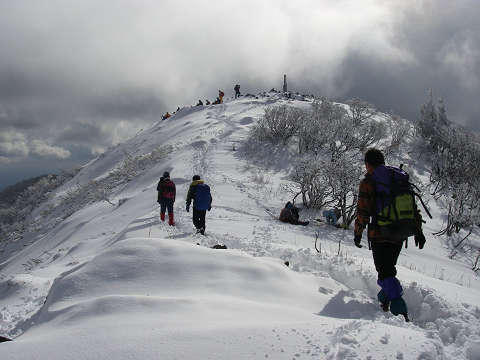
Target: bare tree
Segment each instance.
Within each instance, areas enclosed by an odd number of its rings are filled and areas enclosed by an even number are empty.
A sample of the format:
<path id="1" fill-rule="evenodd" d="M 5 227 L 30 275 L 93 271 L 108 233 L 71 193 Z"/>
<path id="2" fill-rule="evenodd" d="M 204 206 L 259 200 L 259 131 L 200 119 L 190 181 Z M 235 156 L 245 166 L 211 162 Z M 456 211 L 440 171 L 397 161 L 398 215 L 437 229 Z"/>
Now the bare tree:
<path id="1" fill-rule="evenodd" d="M 353 98 L 346 102 L 349 107 L 349 112 L 348 114 L 351 120 L 352 126 L 357 127 L 364 124 L 365 121 L 372 118 L 373 116 L 377 114 L 377 111 L 373 105 L 367 102 L 357 98 Z"/>
<path id="2" fill-rule="evenodd" d="M 267 108 L 264 115 L 252 129 L 252 135 L 260 140 L 268 141 L 274 144 L 279 144 L 286 145 L 291 138 L 297 135 L 304 113 L 304 112 L 298 109 L 284 105 L 283 106 L 271 107 Z"/>
<path id="3" fill-rule="evenodd" d="M 349 153 L 343 155 L 335 161 L 325 164 L 324 172 L 328 179 L 328 184 L 330 191 L 330 195 L 334 205 L 340 209 L 342 217 L 342 223 L 344 228 L 348 228 L 356 216 L 356 208 L 358 193 L 358 187 L 362 173 L 361 162 L 359 159 L 359 153 Z"/>
<path id="4" fill-rule="evenodd" d="M 322 168 L 322 163 L 317 159 L 312 157 L 299 161 L 295 167 L 294 171 L 290 178 L 298 187 L 298 193 L 302 195 L 302 202 L 305 207 L 321 208 L 333 202 L 333 201 L 329 196 L 329 191 L 326 180 L 324 177 L 325 173 Z"/>

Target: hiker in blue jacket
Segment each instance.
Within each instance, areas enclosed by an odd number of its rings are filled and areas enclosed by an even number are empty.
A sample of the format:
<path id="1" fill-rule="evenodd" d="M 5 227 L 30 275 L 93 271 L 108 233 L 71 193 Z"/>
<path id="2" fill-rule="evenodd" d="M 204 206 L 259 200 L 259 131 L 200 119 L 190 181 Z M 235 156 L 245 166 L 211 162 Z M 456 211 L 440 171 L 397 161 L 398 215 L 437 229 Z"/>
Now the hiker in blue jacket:
<path id="1" fill-rule="evenodd" d="M 325 217 L 327 224 L 335 226 L 336 225 L 339 218 L 340 218 L 341 214 L 340 210 L 337 208 L 333 208 L 335 209 L 325 210 L 321 214 Z"/>
<path id="2" fill-rule="evenodd" d="M 210 187 L 206 184 L 201 179 L 199 175 L 193 175 L 192 182 L 189 188 L 186 200 L 186 211 L 189 212 L 191 202 L 193 201 L 193 215 L 192 219 L 194 225 L 197 230 L 197 234 L 199 231 L 203 236 L 205 233 L 205 220 L 206 212 L 211 210 L 212 199 L 210 189 Z"/>

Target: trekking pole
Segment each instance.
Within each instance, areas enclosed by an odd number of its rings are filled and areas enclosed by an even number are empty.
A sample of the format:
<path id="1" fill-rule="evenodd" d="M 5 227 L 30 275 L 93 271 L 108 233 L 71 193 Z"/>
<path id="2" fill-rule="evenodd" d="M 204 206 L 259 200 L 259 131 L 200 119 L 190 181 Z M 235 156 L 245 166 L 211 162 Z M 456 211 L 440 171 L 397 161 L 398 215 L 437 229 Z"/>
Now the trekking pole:
<path id="1" fill-rule="evenodd" d="M 432 215 L 431 214 L 426 206 L 423 201 L 423 200 L 419 194 L 415 193 L 414 193 L 419 199 L 428 216 L 431 218 L 429 219 L 433 219 Z"/>

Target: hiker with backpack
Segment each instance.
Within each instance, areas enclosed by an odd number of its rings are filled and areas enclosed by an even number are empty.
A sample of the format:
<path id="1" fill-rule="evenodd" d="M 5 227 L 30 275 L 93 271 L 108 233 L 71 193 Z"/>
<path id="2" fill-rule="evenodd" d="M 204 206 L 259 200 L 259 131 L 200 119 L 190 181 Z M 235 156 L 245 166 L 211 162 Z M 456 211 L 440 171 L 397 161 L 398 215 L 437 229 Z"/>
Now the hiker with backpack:
<path id="1" fill-rule="evenodd" d="M 206 227 L 205 222 L 206 212 L 211 210 L 212 198 L 209 186 L 201 179 L 199 175 L 194 175 L 187 194 L 186 203 L 186 211 L 189 212 L 192 199 L 193 201 L 193 209 L 192 220 L 195 227 L 198 233 L 205 235 L 205 229 Z"/>
<path id="2" fill-rule="evenodd" d="M 238 84 L 237 83 L 234 87 L 235 95 L 235 99 L 236 99 L 241 96 L 240 91 L 240 85 Z"/>
<path id="3" fill-rule="evenodd" d="M 407 173 L 400 168 L 385 166 L 384 155 L 379 149 L 369 148 L 365 155 L 365 164 L 367 172 L 364 178 L 360 181 L 354 235 L 354 244 L 360 248 L 363 230 L 368 226 L 367 234 L 369 247 L 372 251 L 373 258 L 378 276 L 377 284 L 381 287 L 377 297 L 384 311 L 389 311 L 394 315 L 403 315 L 409 322 L 407 306 L 402 297 L 403 291 L 401 284 L 396 277 L 397 271 L 395 267 L 403 244 L 409 236 L 415 236 L 415 244 L 422 250 L 426 241 L 422 231 L 422 218 L 420 212 L 415 203 L 415 196 L 419 196 L 414 192 Z M 429 211 L 425 208 L 430 217 Z"/>
<path id="4" fill-rule="evenodd" d="M 159 182 L 157 186 L 158 196 L 158 201 L 161 207 L 160 212 L 160 220 L 165 222 L 165 213 L 168 209 L 168 216 L 169 220 L 168 223 L 171 227 L 175 225 L 174 220 L 173 206 L 175 201 L 176 193 L 176 189 L 175 185 L 171 179 L 169 172 L 165 171 Z"/>
<path id="5" fill-rule="evenodd" d="M 219 95 L 218 96 L 219 104 L 222 104 L 223 102 L 224 92 L 221 90 L 218 91 Z"/>
<path id="6" fill-rule="evenodd" d="M 282 210 L 280 214 L 279 221 L 289 223 L 295 225 L 303 225 L 305 226 L 309 224 L 309 221 L 300 221 L 299 218 L 299 212 L 298 208 L 293 205 L 290 201 L 288 201 L 285 206 Z"/>

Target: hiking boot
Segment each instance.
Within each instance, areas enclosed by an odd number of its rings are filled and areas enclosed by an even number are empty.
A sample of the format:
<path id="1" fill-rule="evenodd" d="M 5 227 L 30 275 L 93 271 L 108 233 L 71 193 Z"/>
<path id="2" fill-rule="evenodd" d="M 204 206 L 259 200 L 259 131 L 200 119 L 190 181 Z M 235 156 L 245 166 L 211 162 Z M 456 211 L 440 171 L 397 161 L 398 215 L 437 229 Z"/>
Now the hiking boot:
<path id="1" fill-rule="evenodd" d="M 162 212 L 160 214 L 160 219 L 161 221 L 165 221 L 165 214 L 166 213 Z"/>
<path id="2" fill-rule="evenodd" d="M 174 226 L 175 225 L 174 221 L 174 217 L 173 213 L 169 213 L 168 215 L 169 219 L 169 224 L 170 226 Z"/>
<path id="3" fill-rule="evenodd" d="M 402 297 L 400 297 L 391 301 L 390 307 L 390 311 L 393 315 L 397 316 L 398 315 L 403 315 L 405 319 L 408 323 L 409 320 L 408 317 L 408 313 L 407 306 L 405 302 Z"/>
<path id="4" fill-rule="evenodd" d="M 390 302 L 386 296 L 383 290 L 380 290 L 377 295 L 377 298 L 380 303 L 381 307 L 384 312 L 388 312 L 389 310 Z"/>
<path id="5" fill-rule="evenodd" d="M 201 228 L 200 231 L 201 234 L 204 235 L 205 235 L 205 228 Z"/>

